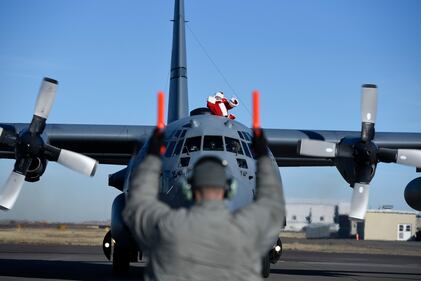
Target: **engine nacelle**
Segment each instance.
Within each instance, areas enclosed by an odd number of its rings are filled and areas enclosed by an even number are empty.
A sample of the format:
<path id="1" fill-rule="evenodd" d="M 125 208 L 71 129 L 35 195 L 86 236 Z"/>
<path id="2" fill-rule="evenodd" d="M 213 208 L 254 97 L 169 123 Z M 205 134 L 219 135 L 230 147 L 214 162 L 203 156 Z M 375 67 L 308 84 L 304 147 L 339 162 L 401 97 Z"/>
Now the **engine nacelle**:
<path id="1" fill-rule="evenodd" d="M 127 176 L 128 170 L 127 166 L 126 168 L 123 169 L 113 174 L 110 174 L 109 177 L 108 181 L 108 185 L 116 188 L 121 191 L 123 191 L 125 182 Z"/>
<path id="2" fill-rule="evenodd" d="M 421 177 L 419 177 L 409 182 L 405 189 L 404 195 L 405 199 L 405 200 L 410 207 L 416 210 L 421 211 Z"/>
<path id="3" fill-rule="evenodd" d="M 35 182 L 39 181 L 40 177 L 42 176 L 46 169 L 47 163 L 47 161 L 48 160 L 37 157 L 32 159 L 32 162 L 27 172 L 25 179 L 28 182 Z"/>

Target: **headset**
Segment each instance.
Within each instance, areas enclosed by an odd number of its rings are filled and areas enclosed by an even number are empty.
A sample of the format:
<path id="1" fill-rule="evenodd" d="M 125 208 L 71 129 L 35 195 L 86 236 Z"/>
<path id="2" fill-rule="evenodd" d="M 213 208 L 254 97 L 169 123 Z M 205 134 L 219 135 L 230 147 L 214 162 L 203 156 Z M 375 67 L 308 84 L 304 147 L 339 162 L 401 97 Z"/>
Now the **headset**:
<path id="1" fill-rule="evenodd" d="M 192 185 L 192 179 L 193 171 L 189 171 L 187 176 L 181 176 L 179 180 L 179 184 L 181 185 L 181 190 L 186 200 L 190 201 L 194 201 L 194 189 Z M 226 175 L 227 179 L 224 188 L 224 199 L 232 199 L 235 195 L 237 191 L 238 185 L 236 179 L 229 175 Z M 227 166 L 227 162 L 226 160 L 222 160 L 216 157 L 211 157 L 217 159 L 220 164 L 225 167 Z"/>

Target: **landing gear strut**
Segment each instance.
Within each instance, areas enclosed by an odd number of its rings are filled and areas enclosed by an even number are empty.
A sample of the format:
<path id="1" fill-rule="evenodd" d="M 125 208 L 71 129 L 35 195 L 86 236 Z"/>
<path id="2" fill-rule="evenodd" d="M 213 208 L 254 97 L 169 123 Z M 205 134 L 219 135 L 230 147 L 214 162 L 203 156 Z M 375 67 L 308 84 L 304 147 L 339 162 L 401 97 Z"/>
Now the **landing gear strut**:
<path id="1" fill-rule="evenodd" d="M 118 276 L 123 276 L 127 275 L 130 267 L 130 262 L 136 262 L 142 259 L 142 252 L 135 248 L 134 249 L 121 247 L 111 236 L 111 230 L 105 236 L 103 240 L 103 248 L 104 254 L 108 260 L 112 260 L 112 271 L 113 275 Z"/>
<path id="2" fill-rule="evenodd" d="M 270 274 L 270 261 L 269 254 L 268 254 L 264 256 L 262 260 L 262 277 L 264 278 L 268 278 Z"/>
<path id="3" fill-rule="evenodd" d="M 270 264 L 276 264 L 279 260 L 281 256 L 282 252 L 282 243 L 280 239 L 281 238 L 278 238 L 276 243 L 268 253 L 267 255 L 262 258 L 262 277 L 264 278 L 268 278 L 270 274 Z"/>
<path id="4" fill-rule="evenodd" d="M 127 275 L 129 270 L 130 264 L 130 256 L 128 252 L 123 250 L 119 248 L 117 244 L 115 244 L 113 253 L 112 264 L 112 271 L 113 275 L 118 276 L 122 276 Z"/>

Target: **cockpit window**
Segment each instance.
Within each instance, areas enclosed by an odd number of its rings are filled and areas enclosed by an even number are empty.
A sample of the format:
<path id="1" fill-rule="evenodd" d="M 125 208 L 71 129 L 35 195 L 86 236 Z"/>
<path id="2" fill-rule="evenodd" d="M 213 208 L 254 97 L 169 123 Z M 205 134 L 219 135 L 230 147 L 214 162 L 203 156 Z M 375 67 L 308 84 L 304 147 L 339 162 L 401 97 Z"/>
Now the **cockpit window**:
<path id="1" fill-rule="evenodd" d="M 177 138 L 180 136 L 181 130 L 177 130 L 175 133 L 174 137 Z"/>
<path id="2" fill-rule="evenodd" d="M 242 132 L 244 136 L 247 141 L 252 141 L 252 136 L 247 132 Z"/>
<path id="3" fill-rule="evenodd" d="M 181 157 L 180 160 L 180 164 L 182 167 L 186 167 L 188 166 L 190 161 L 190 157 Z"/>
<path id="4" fill-rule="evenodd" d="M 181 151 L 182 145 L 184 141 L 184 139 L 180 139 L 177 144 L 174 151 L 174 155 L 179 155 Z"/>
<path id="5" fill-rule="evenodd" d="M 245 159 L 241 159 L 237 158 L 236 161 L 237 159 L 237 163 L 240 168 L 244 169 L 248 169 L 248 167 L 247 163 Z"/>
<path id="6" fill-rule="evenodd" d="M 184 138 L 184 136 L 185 136 L 187 131 L 186 130 L 182 130 L 180 137 L 180 138 Z"/>
<path id="7" fill-rule="evenodd" d="M 203 150 L 214 151 L 222 151 L 224 150 L 223 145 L 223 141 L 222 136 L 204 136 Z"/>
<path id="8" fill-rule="evenodd" d="M 252 144 L 251 143 L 247 143 L 250 151 L 252 155 L 253 158 L 256 159 L 253 148 L 252 149 Z"/>
<path id="9" fill-rule="evenodd" d="M 244 139 L 243 133 L 241 131 L 237 131 L 239 136 L 240 136 L 241 139 Z"/>
<path id="10" fill-rule="evenodd" d="M 183 152 L 184 153 L 186 153 L 198 151 L 201 149 L 201 136 L 199 136 L 195 137 L 187 138 L 184 145 Z"/>
<path id="11" fill-rule="evenodd" d="M 239 140 L 233 138 L 227 137 L 225 137 L 225 145 L 226 149 L 228 152 L 232 152 L 238 154 L 243 154 L 243 151 L 241 146 Z"/>
<path id="12" fill-rule="evenodd" d="M 175 141 L 171 141 L 168 145 L 165 153 L 165 157 L 169 157 L 171 156 L 175 146 Z"/>
<path id="13" fill-rule="evenodd" d="M 244 151 L 246 155 L 246 156 L 251 157 L 251 154 L 247 145 L 244 141 L 241 141 Z"/>

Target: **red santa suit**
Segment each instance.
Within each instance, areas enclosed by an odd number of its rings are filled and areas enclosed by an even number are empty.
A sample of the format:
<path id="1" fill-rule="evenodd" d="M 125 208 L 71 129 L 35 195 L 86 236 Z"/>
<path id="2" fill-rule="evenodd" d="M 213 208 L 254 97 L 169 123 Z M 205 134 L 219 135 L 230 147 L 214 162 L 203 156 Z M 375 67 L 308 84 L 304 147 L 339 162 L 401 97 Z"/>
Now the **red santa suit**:
<path id="1" fill-rule="evenodd" d="M 222 92 L 218 92 L 213 96 L 209 96 L 207 100 L 207 106 L 210 110 L 212 114 L 219 116 L 223 116 L 228 118 L 231 119 L 235 119 L 235 115 L 231 114 L 228 113 L 228 109 L 229 110 L 237 106 L 238 106 L 239 102 L 236 98 L 232 98 L 229 100 L 224 97 Z"/>

